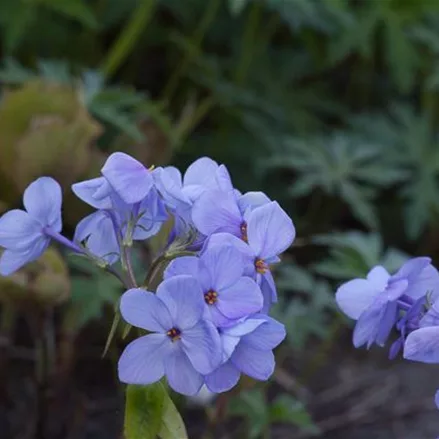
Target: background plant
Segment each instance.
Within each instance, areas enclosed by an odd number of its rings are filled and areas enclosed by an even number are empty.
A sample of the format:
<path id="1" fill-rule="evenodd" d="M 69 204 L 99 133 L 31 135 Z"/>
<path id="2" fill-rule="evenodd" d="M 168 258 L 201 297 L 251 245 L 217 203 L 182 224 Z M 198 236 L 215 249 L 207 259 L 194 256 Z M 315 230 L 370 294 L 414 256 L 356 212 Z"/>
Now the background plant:
<path id="1" fill-rule="evenodd" d="M 41 0 L 29 2 L 5 0 L 0 4 L 1 82 L 0 121 L 0 211 L 17 206 L 22 189 L 39 174 L 54 175 L 63 185 L 66 200 L 64 216 L 67 230 L 87 212 L 83 204 L 77 203 L 68 188 L 72 182 L 94 176 L 110 152 L 123 149 L 149 165 L 174 164 L 182 167 L 204 154 L 227 164 L 237 185 L 242 191 L 260 189 L 281 202 L 295 220 L 299 239 L 276 272 L 283 293 L 278 312 L 290 331 L 287 344 L 278 351 L 281 370 L 312 387 L 304 373 L 311 361 L 317 369 L 331 358 L 325 354 L 345 323 L 335 312 L 332 292 L 340 281 L 363 274 L 377 262 L 392 270 L 408 255 L 428 254 L 438 258 L 439 147 L 437 142 L 439 65 L 439 3 L 427 0 L 350 1 L 346 0 L 131 0 Z M 56 248 L 50 258 L 0 283 L 2 330 L 7 347 L 0 364 L 0 372 L 9 374 L 14 361 L 24 361 L 28 377 L 33 374 L 28 360 L 16 360 L 17 346 L 33 350 L 39 337 L 51 335 L 56 344 L 54 366 L 64 378 L 64 389 L 75 366 L 84 362 L 81 352 L 89 332 L 101 335 L 85 347 L 100 357 L 93 346 L 105 343 L 115 299 L 122 293 L 90 268 L 68 259 Z M 209 405 L 204 426 L 194 426 L 194 437 L 229 426 L 228 396 Z M 287 418 L 269 415 L 265 406 L 263 426 L 253 435 L 270 434 Z M 256 389 L 266 405 L 286 389 L 276 384 Z M 293 407 L 309 403 L 300 388 L 288 388 Z M 9 436 L 26 437 L 18 422 L 13 417 L 7 421 Z M 245 413 L 245 398 L 231 396 L 234 416 Z M 148 266 L 153 249 L 144 247 L 137 255 L 138 264 Z M 306 356 L 309 343 L 323 355 L 323 363 Z M 17 325 L 25 317 L 31 336 Z M 304 418 L 299 418 L 297 427 L 306 431 Z M 58 432 L 63 421 L 50 420 Z M 160 248 L 162 236 L 152 245 Z M 244 391 L 253 383 L 242 383 Z"/>

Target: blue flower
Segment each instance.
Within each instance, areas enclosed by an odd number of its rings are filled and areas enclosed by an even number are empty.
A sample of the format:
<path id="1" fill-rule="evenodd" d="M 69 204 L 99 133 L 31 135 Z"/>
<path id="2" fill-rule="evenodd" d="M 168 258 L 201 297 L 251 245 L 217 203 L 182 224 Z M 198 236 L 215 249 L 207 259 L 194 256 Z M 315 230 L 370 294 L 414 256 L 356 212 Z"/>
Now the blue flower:
<path id="1" fill-rule="evenodd" d="M 205 192 L 194 204 L 192 212 L 192 219 L 194 224 L 199 232 L 206 236 L 210 236 L 215 233 L 229 233 L 247 242 L 248 239 L 247 232 L 248 223 L 250 219 L 251 212 L 256 208 L 270 203 L 270 199 L 266 195 L 261 192 L 250 192 L 244 195 L 238 194 L 234 191 L 227 191 L 211 190 Z"/>
<path id="2" fill-rule="evenodd" d="M 253 209 L 247 210 L 246 237 L 246 241 L 230 233 L 216 233 L 211 236 L 207 244 L 208 248 L 212 246 L 228 244 L 233 246 L 241 252 L 243 256 L 246 268 L 245 273 L 257 280 L 264 296 L 264 305 L 263 312 L 267 312 L 272 303 L 277 301 L 277 296 L 275 284 L 270 269 L 270 265 L 279 262 L 279 255 L 285 251 L 291 244 L 295 237 L 295 229 L 292 220 L 279 205 L 277 202 L 269 202 Z"/>
<path id="3" fill-rule="evenodd" d="M 132 325 L 153 332 L 137 339 L 127 346 L 119 360 L 118 368 L 120 380 L 125 383 L 146 385 L 158 381 L 165 375 L 171 388 L 180 393 L 190 395 L 197 394 L 204 382 L 203 375 L 208 374 L 216 368 L 221 360 L 221 344 L 218 332 L 211 322 L 203 320 L 204 304 L 202 292 L 198 281 L 190 276 L 176 276 L 161 282 L 156 294 L 140 289 L 128 290 L 121 298 L 120 310 L 124 319 Z"/>
<path id="4" fill-rule="evenodd" d="M 439 275 L 437 271 L 431 264 L 430 258 L 425 257 L 413 258 L 405 263 L 397 273 L 391 276 L 382 266 L 374 267 L 368 274 L 366 279 L 354 279 L 340 286 L 336 294 L 336 299 L 339 307 L 350 318 L 357 320 L 353 338 L 354 346 L 359 347 L 365 344 L 369 347 L 374 343 L 380 346 L 384 345 L 393 327 L 398 320 L 400 310 L 407 311 L 416 301 L 430 292 L 434 298 L 439 294 Z"/>
<path id="5" fill-rule="evenodd" d="M 436 300 L 426 314 L 421 319 L 418 326 L 419 328 L 410 333 L 407 338 L 404 345 L 404 358 L 409 360 L 422 362 L 425 363 L 439 363 L 439 300 Z"/>
<path id="6" fill-rule="evenodd" d="M 97 209 L 106 209 L 111 208 L 111 201 L 110 196 L 114 190 L 126 204 L 133 204 L 142 201 L 148 194 L 154 185 L 154 179 L 151 171 L 147 169 L 138 161 L 125 153 L 117 152 L 110 155 L 101 170 L 103 177 L 97 178 L 74 184 L 72 188 L 76 195 L 84 201 Z"/>
<path id="7" fill-rule="evenodd" d="M 272 374 L 275 367 L 275 360 L 272 350 L 282 342 L 286 334 L 284 326 L 268 316 L 259 314 L 228 328 L 221 328 L 220 333 L 222 343 L 223 363 L 214 371 L 205 377 L 205 383 L 209 390 L 218 393 L 227 391 L 236 385 L 242 373 L 257 380 L 266 381 Z"/>
<path id="8" fill-rule="evenodd" d="M 256 282 L 249 277 L 244 277 L 244 264 L 242 255 L 238 250 L 231 246 L 218 245 L 210 248 L 198 257 L 192 256 L 180 257 L 171 262 L 165 272 L 165 279 L 181 274 L 191 275 L 200 281 L 206 310 L 205 317 L 210 320 L 218 327 L 226 325 L 230 325 L 231 321 L 243 318 L 260 311 L 263 305 L 263 297 L 260 289 Z"/>
<path id="9" fill-rule="evenodd" d="M 4 276 L 10 275 L 26 264 L 39 258 L 48 246 L 52 237 L 56 237 L 62 229 L 61 211 L 62 197 L 61 189 L 58 183 L 50 177 L 41 177 L 29 185 L 24 193 L 23 203 L 26 210 L 15 209 L 4 214 L 0 219 L 0 246 L 5 248 L 0 260 L 0 274 Z"/>
<path id="10" fill-rule="evenodd" d="M 196 200 L 205 192 L 210 190 L 233 191 L 230 175 L 224 165 L 218 165 L 218 163 L 207 157 L 202 157 L 190 165 L 186 171 L 183 178 L 178 169 L 171 166 L 163 168 L 157 168 L 154 172 L 154 176 L 156 185 L 166 204 L 170 208 L 187 219 L 189 219 L 188 213 Z"/>
<path id="11" fill-rule="evenodd" d="M 120 252 L 120 243 L 126 238 L 130 240 L 144 240 L 158 233 L 163 223 L 167 220 L 168 216 L 163 203 L 154 187 L 141 202 L 130 204 L 125 203 L 112 188 L 100 203 L 94 203 L 95 206 L 102 206 L 100 210 L 86 217 L 77 224 L 74 239 L 77 243 L 86 241 L 87 248 L 93 254 L 111 264 L 115 263 L 119 258 Z M 75 184 L 73 190 L 84 201 L 89 202 L 88 192 L 84 196 L 84 185 L 78 190 Z"/>

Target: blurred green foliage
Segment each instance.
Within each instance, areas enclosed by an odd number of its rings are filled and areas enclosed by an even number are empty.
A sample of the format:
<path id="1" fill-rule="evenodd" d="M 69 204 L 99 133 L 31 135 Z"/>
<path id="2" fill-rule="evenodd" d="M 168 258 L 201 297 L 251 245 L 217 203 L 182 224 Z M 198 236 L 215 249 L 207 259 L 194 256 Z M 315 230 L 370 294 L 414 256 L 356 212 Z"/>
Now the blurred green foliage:
<path id="1" fill-rule="evenodd" d="M 3 0 L 0 5 L 1 94 L 0 109 L 0 211 L 19 205 L 22 189 L 39 174 L 52 175 L 61 181 L 65 194 L 64 216 L 66 233 L 72 233 L 74 225 L 88 210 L 72 196 L 69 186 L 74 181 L 95 176 L 109 151 L 124 150 L 150 165 L 173 163 L 182 168 L 203 154 L 228 164 L 236 186 L 242 190 L 264 190 L 287 209 L 297 225 L 298 239 L 276 273 L 281 297 L 274 314 L 287 324 L 288 340 L 278 357 L 297 358 L 309 343 L 326 346 L 331 342 L 335 308 L 332 294 L 338 282 L 364 274 L 376 263 L 394 271 L 408 255 L 427 254 L 439 257 L 439 150 L 437 126 L 439 122 L 439 2 L 426 0 L 40 0 Z M 79 262 L 69 263 L 70 279 L 65 268 L 60 272 L 44 260 L 20 273 L 0 289 L 9 302 L 30 295 L 48 297 L 47 284 L 60 285 L 53 303 L 62 304 L 64 330 L 76 333 L 114 308 L 121 291 L 107 275 Z M 284 394 L 269 407 L 265 387 L 236 399 L 230 410 L 249 419 L 251 438 L 269 434 L 270 423 L 291 423 L 312 429 L 312 423 L 300 401 Z"/>

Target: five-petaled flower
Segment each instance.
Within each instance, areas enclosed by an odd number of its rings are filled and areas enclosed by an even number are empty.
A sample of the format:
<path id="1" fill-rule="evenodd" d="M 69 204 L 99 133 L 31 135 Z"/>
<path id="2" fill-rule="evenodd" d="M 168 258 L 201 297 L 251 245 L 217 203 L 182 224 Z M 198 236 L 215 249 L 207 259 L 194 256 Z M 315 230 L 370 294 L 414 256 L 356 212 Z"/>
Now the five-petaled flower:
<path id="1" fill-rule="evenodd" d="M 0 245 L 5 249 L 0 260 L 0 274 L 4 276 L 10 275 L 26 264 L 39 258 L 49 245 L 51 238 L 59 234 L 62 228 L 61 212 L 62 194 L 59 184 L 50 177 L 41 177 L 29 185 L 24 193 L 23 203 L 26 210 L 15 209 L 4 214 L 0 219 Z"/>
<path id="2" fill-rule="evenodd" d="M 263 305 L 263 298 L 260 288 L 254 280 L 244 275 L 245 266 L 242 255 L 237 249 L 229 245 L 219 245 L 207 249 L 200 257 L 190 256 L 181 257 L 172 261 L 165 272 L 165 278 L 183 274 L 189 274 L 199 280 L 201 286 L 206 307 L 206 317 L 217 326 L 230 325 L 231 321 L 237 320 L 260 311 Z"/>
<path id="3" fill-rule="evenodd" d="M 182 275 L 170 278 L 161 283 L 156 294 L 140 289 L 129 289 L 122 297 L 120 307 L 121 313 L 125 320 L 132 325 L 153 332 L 130 343 L 124 351 L 119 361 L 119 377 L 122 382 L 134 384 L 148 384 L 159 381 L 165 374 L 169 384 L 175 391 L 188 395 L 197 394 L 204 382 L 203 375 L 210 373 L 219 365 L 221 358 L 220 337 L 214 325 L 209 321 L 203 319 L 204 305 L 203 295 L 198 281 L 195 277 Z"/>

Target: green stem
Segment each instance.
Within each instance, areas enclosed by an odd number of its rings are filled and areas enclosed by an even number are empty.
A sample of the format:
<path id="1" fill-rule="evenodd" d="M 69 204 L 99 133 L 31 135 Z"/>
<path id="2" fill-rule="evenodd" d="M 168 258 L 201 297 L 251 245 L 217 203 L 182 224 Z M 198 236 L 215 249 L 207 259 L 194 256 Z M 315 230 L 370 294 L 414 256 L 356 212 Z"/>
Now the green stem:
<path id="1" fill-rule="evenodd" d="M 141 0 L 138 8 L 134 10 L 133 14 L 129 21 L 110 50 L 103 64 L 102 69 L 103 72 L 106 77 L 112 76 L 128 56 L 137 42 L 153 15 L 156 4 L 156 0 Z"/>
<path id="2" fill-rule="evenodd" d="M 131 247 L 129 246 L 122 246 L 121 249 L 122 268 L 127 275 L 128 284 L 129 288 L 137 288 L 137 284 L 132 266 L 131 255 Z"/>
<path id="3" fill-rule="evenodd" d="M 210 25 L 214 19 L 221 3 L 221 0 L 211 0 L 206 2 L 206 8 L 203 16 L 200 21 L 198 26 L 195 31 L 192 38 L 193 42 L 193 47 L 199 49 L 203 41 L 205 35 Z M 193 59 L 194 55 L 198 51 L 191 51 L 190 53 L 186 52 L 185 55 L 180 63 L 174 71 L 167 84 L 164 90 L 163 96 L 163 100 L 166 104 L 171 100 L 178 86 L 180 78 L 185 74 Z"/>
<path id="4" fill-rule="evenodd" d="M 211 97 L 207 97 L 199 103 L 193 112 L 187 117 L 183 118 L 179 124 L 176 129 L 177 137 L 179 140 L 179 142 L 183 142 L 190 134 L 196 127 L 200 122 L 213 107 L 215 104 L 215 100 Z"/>
<path id="5" fill-rule="evenodd" d="M 235 73 L 235 83 L 242 84 L 249 70 L 254 55 L 255 43 L 257 36 L 261 13 L 261 2 L 253 2 L 252 5 L 245 28 L 241 43 L 241 53 L 240 60 Z"/>

